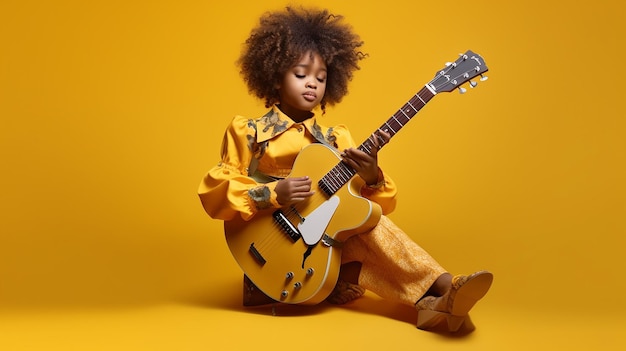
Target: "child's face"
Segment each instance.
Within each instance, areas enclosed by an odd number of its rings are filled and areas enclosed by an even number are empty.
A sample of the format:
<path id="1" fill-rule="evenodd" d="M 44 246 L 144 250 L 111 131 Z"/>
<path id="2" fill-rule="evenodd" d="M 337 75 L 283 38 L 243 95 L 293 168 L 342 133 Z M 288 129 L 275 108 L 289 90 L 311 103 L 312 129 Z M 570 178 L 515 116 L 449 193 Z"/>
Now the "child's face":
<path id="1" fill-rule="evenodd" d="M 293 119 L 307 118 L 310 117 L 310 111 L 319 105 L 325 93 L 327 76 L 327 68 L 325 63 L 318 53 L 307 53 L 295 64 L 287 71 L 278 87 L 280 99 L 281 110 Z"/>

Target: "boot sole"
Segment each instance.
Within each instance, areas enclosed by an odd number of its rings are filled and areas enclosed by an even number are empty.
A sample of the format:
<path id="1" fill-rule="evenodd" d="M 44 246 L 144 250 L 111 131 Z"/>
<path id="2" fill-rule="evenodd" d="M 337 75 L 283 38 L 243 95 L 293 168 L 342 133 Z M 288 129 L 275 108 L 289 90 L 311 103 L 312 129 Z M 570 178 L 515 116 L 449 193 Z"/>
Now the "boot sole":
<path id="1" fill-rule="evenodd" d="M 477 273 L 457 290 L 452 306 L 450 310 L 450 314 L 456 316 L 465 316 L 480 299 L 485 296 L 490 288 L 493 281 L 493 274 L 486 271 Z"/>

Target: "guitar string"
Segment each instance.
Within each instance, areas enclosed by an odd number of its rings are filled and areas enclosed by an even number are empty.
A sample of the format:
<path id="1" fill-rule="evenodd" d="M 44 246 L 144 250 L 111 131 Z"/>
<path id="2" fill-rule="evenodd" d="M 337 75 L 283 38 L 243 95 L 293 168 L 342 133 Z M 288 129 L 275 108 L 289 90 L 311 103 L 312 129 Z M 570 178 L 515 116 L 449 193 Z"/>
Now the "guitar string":
<path id="1" fill-rule="evenodd" d="M 263 256 L 267 256 L 269 252 L 272 251 L 268 249 L 272 246 L 273 237 L 274 238 L 282 234 L 282 230 L 279 225 L 275 220 L 271 220 L 272 225 L 271 225 L 269 230 L 264 235 L 255 246 L 258 252 Z"/>

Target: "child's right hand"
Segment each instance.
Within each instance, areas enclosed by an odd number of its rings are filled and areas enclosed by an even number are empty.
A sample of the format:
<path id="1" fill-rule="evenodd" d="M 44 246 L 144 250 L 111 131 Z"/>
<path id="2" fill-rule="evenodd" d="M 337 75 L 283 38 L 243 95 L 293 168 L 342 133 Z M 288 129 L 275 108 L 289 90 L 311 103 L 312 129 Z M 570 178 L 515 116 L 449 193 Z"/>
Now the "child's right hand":
<path id="1" fill-rule="evenodd" d="M 287 178 L 278 181 L 275 190 L 278 203 L 283 206 L 306 200 L 315 193 L 311 189 L 312 182 L 308 176 Z"/>

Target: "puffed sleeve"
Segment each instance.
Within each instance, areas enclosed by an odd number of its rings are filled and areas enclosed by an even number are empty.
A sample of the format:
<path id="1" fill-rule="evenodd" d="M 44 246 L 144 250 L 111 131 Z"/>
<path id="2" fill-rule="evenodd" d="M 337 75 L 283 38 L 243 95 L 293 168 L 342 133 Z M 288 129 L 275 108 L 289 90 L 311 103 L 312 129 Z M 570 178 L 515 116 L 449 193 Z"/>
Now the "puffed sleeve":
<path id="1" fill-rule="evenodd" d="M 274 190 L 275 182 L 264 184 L 258 183 L 248 175 L 248 169 L 254 155 L 255 127 L 253 121 L 244 117 L 238 116 L 231 121 L 224 134 L 221 149 L 221 161 L 204 176 L 198 188 L 198 194 L 204 208 L 208 215 L 215 219 L 228 220 L 232 219 L 239 214 L 245 220 L 252 218 L 256 212 L 265 208 L 278 207 Z"/>
<path id="2" fill-rule="evenodd" d="M 361 191 L 361 195 L 379 204 L 383 210 L 383 214 L 389 214 L 395 209 L 396 203 L 397 188 L 395 182 L 384 172 L 379 167 L 379 187 L 375 188 L 368 187 L 362 179 L 358 176 L 354 181 L 360 181 L 362 184 Z M 330 141 L 334 142 L 335 146 L 341 151 L 348 148 L 357 146 L 349 131 L 345 125 L 336 125 L 330 132 Z"/>

